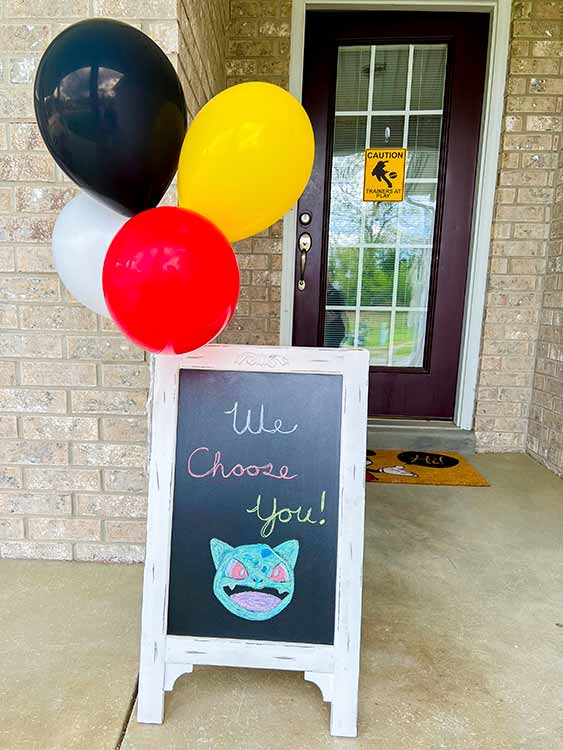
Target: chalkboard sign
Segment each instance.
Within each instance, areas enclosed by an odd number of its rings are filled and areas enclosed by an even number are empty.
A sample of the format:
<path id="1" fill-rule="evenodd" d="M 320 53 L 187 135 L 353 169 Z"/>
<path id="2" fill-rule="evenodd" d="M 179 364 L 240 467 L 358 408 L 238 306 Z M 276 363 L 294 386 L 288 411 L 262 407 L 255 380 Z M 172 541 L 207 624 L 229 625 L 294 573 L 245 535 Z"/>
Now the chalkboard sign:
<path id="1" fill-rule="evenodd" d="M 334 634 L 342 381 L 341 375 L 184 370 L 180 374 L 168 622 L 168 634 L 333 644 Z M 227 574 L 236 560 L 235 578 Z"/>
<path id="2" fill-rule="evenodd" d="M 359 639 L 368 355 L 363 351 L 234 347 L 212 346 L 189 355 L 155 358 L 147 553 L 145 572 L 138 719 L 145 722 L 162 722 L 164 689 L 172 689 L 175 679 L 199 663 L 300 670 L 321 688 L 324 698 L 332 703 L 331 732 L 336 735 L 355 736 L 356 728 Z"/>

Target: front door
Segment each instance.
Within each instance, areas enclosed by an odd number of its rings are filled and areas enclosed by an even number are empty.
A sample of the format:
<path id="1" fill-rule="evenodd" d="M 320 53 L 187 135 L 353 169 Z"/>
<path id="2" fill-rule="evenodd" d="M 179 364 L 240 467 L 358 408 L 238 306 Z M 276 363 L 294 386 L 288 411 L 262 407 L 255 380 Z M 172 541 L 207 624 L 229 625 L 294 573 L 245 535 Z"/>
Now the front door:
<path id="1" fill-rule="evenodd" d="M 370 351 L 370 416 L 452 419 L 455 405 L 486 62 L 489 17 L 482 13 L 313 12 L 307 14 L 304 72 L 303 103 L 313 122 L 317 147 L 312 177 L 298 205 L 293 344 L 302 346 L 365 347 Z"/>

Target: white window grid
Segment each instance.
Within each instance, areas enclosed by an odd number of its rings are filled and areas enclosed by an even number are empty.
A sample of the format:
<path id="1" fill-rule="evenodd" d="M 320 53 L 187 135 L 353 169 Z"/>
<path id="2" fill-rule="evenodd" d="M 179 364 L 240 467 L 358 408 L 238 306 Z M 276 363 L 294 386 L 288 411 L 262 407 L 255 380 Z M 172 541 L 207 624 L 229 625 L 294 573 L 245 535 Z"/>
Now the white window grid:
<path id="1" fill-rule="evenodd" d="M 400 254 L 401 250 L 425 248 L 432 253 L 433 244 L 402 244 L 400 224 L 397 228 L 395 243 L 373 243 L 365 242 L 366 204 L 362 202 L 361 207 L 358 273 L 355 305 L 325 305 L 326 311 L 354 312 L 354 347 L 359 345 L 360 312 L 391 312 L 387 359 L 387 366 L 393 367 L 393 352 L 396 317 L 396 312 L 427 312 L 427 305 L 416 307 L 405 307 L 397 305 Z M 419 50 L 439 47 L 448 48 L 444 44 L 436 45 L 409 44 L 408 49 L 407 84 L 404 109 L 390 110 L 373 110 L 373 94 L 377 45 L 370 45 L 369 83 L 367 96 L 368 108 L 363 110 L 335 110 L 335 117 L 364 116 L 366 121 L 365 149 L 370 148 L 372 118 L 376 117 L 395 116 L 404 118 L 402 147 L 407 149 L 410 120 L 411 116 L 428 115 L 443 116 L 443 109 L 421 109 L 411 108 L 411 95 L 415 48 Z M 391 306 L 371 306 L 361 305 L 364 249 L 392 247 L 395 251 L 394 258 L 392 301 Z M 433 184 L 437 186 L 438 176 L 430 178 L 405 177 L 405 183 Z M 419 346 L 419 351 L 423 352 L 423 346 Z M 421 362 L 412 366 L 422 366 Z"/>

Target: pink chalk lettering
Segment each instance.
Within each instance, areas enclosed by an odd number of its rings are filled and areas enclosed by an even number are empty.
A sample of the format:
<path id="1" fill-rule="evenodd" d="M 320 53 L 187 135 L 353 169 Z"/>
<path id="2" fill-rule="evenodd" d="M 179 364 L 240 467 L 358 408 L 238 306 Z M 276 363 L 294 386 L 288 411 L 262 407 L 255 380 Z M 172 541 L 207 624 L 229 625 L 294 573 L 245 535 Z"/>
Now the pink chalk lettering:
<path id="1" fill-rule="evenodd" d="M 262 476 L 280 480 L 294 480 L 298 475 L 296 474 L 290 475 L 288 465 L 281 465 L 276 473 L 273 462 L 269 462 L 263 465 L 250 464 L 245 466 L 239 463 L 233 465 L 230 469 L 226 470 L 222 460 L 222 455 L 220 450 L 215 452 L 212 466 L 203 472 L 196 471 L 193 464 L 196 456 L 203 453 L 209 454 L 209 448 L 202 446 L 193 450 L 188 457 L 187 462 L 187 473 L 192 477 L 198 479 L 209 478 L 207 477 L 227 479 L 233 477 L 240 478 L 245 476 L 252 477 Z"/>

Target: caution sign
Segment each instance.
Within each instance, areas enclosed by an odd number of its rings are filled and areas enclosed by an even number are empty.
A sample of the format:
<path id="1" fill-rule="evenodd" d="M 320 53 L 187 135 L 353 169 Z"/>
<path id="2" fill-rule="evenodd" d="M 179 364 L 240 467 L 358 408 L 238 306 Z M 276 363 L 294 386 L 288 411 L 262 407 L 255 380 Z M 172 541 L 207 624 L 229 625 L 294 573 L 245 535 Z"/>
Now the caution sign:
<path id="1" fill-rule="evenodd" d="M 406 149 L 402 148 L 372 148 L 365 151 L 364 185 L 363 200 L 379 202 L 386 201 L 403 201 L 406 164 Z"/>

